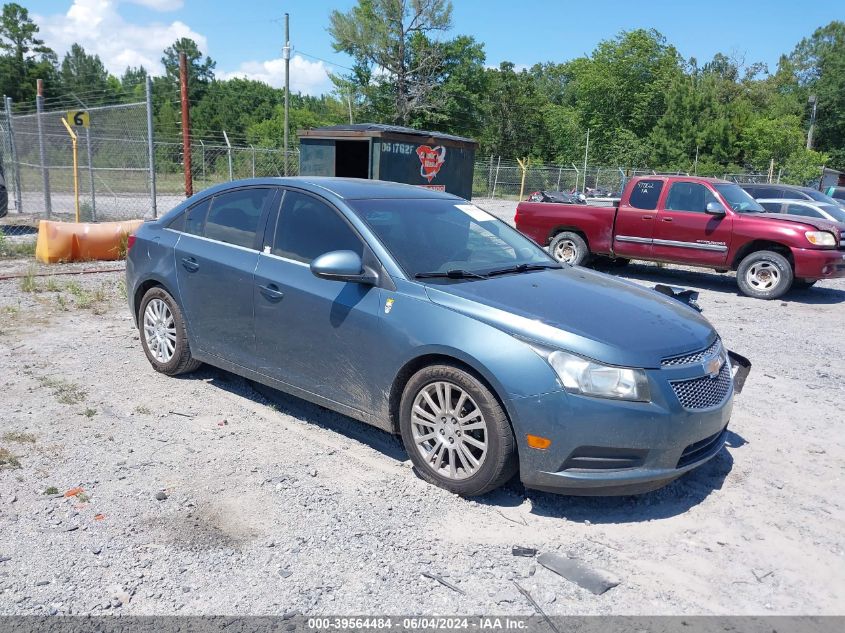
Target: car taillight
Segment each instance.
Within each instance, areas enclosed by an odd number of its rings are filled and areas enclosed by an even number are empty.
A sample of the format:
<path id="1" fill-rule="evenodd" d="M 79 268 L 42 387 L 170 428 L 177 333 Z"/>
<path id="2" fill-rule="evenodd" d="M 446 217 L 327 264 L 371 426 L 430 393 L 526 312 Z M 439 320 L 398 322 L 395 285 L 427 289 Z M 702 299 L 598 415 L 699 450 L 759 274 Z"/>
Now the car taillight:
<path id="1" fill-rule="evenodd" d="M 134 244 L 136 240 L 136 236 L 131 234 L 127 236 L 127 252 L 131 249 Z"/>

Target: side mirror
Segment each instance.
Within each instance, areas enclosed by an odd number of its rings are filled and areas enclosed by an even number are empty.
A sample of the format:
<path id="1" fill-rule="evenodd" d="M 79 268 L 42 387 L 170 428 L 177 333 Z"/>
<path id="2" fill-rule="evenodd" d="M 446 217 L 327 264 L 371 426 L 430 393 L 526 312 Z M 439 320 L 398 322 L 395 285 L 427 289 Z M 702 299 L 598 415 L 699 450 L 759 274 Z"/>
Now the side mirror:
<path id="1" fill-rule="evenodd" d="M 722 216 L 726 215 L 726 211 L 722 204 L 715 202 L 708 202 L 706 206 L 706 213 L 717 216 Z"/>
<path id="2" fill-rule="evenodd" d="M 373 272 L 366 269 L 363 265 L 361 257 L 355 252 L 347 250 L 340 250 L 326 253 L 315 258 L 310 265 L 310 270 L 315 276 L 325 279 L 374 285 L 378 278 Z"/>

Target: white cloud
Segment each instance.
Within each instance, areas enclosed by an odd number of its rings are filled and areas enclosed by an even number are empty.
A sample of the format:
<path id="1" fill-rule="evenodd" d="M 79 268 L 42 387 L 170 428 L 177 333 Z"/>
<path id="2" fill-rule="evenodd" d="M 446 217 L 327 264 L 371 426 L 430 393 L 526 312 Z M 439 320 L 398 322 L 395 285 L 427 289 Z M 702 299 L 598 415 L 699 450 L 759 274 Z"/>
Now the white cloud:
<path id="1" fill-rule="evenodd" d="M 329 79 L 327 66 L 321 61 L 308 61 L 300 55 L 293 55 L 290 61 L 290 84 L 291 92 L 299 92 L 310 95 L 317 95 L 325 93 L 331 90 L 332 85 Z M 228 72 L 220 71 L 216 73 L 218 78 L 225 79 L 236 77 L 260 81 L 277 88 L 285 86 L 284 58 L 277 58 L 265 61 L 248 61 L 241 63 L 237 70 Z"/>
<path id="2" fill-rule="evenodd" d="M 132 3 L 141 5 L 154 10 L 162 12 L 178 10 L 182 8 L 184 4 L 184 0 L 126 0 Z"/>
<path id="3" fill-rule="evenodd" d="M 160 61 L 163 50 L 182 36 L 196 41 L 201 50 L 208 51 L 206 37 L 194 31 L 186 24 L 178 20 L 167 23 L 132 24 L 126 21 L 117 11 L 118 0 L 74 0 L 67 13 L 33 17 L 40 27 L 40 33 L 46 44 L 55 50 L 60 57 L 75 43 L 82 45 L 88 53 L 99 55 L 107 69 L 113 74 L 120 76 L 127 66 L 137 66 L 142 65 L 154 74 L 161 74 L 163 70 Z M 172 7 L 177 8 L 181 1 L 155 0 L 129 0 L 159 10 Z"/>

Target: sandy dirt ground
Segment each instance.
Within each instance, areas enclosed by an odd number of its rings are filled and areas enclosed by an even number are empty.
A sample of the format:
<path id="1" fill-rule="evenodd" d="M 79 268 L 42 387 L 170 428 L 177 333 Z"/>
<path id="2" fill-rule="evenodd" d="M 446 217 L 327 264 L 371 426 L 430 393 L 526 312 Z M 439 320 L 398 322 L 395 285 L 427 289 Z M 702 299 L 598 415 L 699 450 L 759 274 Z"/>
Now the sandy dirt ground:
<path id="1" fill-rule="evenodd" d="M 731 275 L 636 264 L 615 273 L 644 285 L 666 282 L 701 290 L 701 305 L 728 345 L 755 364 L 743 393 L 736 398 L 727 446 L 714 460 L 661 490 L 637 497 L 575 498 L 527 491 L 515 482 L 478 500 L 465 500 L 419 481 L 395 437 L 288 396 L 267 400 L 239 377 L 208 367 L 176 380 L 153 372 L 146 360 L 126 306 L 121 272 L 0 280 L 0 614 L 185 614 L 468 613 L 533 614 L 534 609 L 513 583 L 518 581 L 548 614 L 845 614 L 845 484 L 845 415 L 845 281 L 828 282 L 769 303 L 739 296 Z M 567 554 L 613 574 L 621 584 L 597 596 L 527 559 L 510 554 L 514 544 Z M 28 262 L 0 261 L 0 274 L 91 269 L 95 264 L 33 268 Z M 465 594 L 421 575 L 436 574 Z"/>

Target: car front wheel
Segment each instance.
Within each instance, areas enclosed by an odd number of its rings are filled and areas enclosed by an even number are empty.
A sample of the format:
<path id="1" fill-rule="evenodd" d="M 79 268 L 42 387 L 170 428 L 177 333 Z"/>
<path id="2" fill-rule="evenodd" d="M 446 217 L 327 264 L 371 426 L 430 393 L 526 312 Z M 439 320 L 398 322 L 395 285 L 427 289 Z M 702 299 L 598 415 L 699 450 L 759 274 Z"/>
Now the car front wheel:
<path id="1" fill-rule="evenodd" d="M 149 361 L 156 371 L 172 376 L 196 370 L 202 364 L 191 356 L 184 319 L 178 304 L 168 292 L 160 287 L 154 287 L 147 291 L 141 301 L 139 312 L 139 327 L 142 346 Z"/>
<path id="2" fill-rule="evenodd" d="M 793 272 L 789 261 L 783 256 L 773 251 L 764 251 L 751 253 L 743 259 L 737 270 L 737 283 L 742 293 L 751 297 L 763 299 L 775 299 L 780 297 L 788 291 L 793 283 Z"/>
<path id="3" fill-rule="evenodd" d="M 474 376 L 456 366 L 436 365 L 423 368 L 411 378 L 404 389 L 400 406 L 400 430 L 404 445 L 420 477 L 429 482 L 463 496 L 481 495 L 498 487 L 511 478 L 517 470 L 517 459 L 514 439 L 506 413 L 490 390 Z"/>

